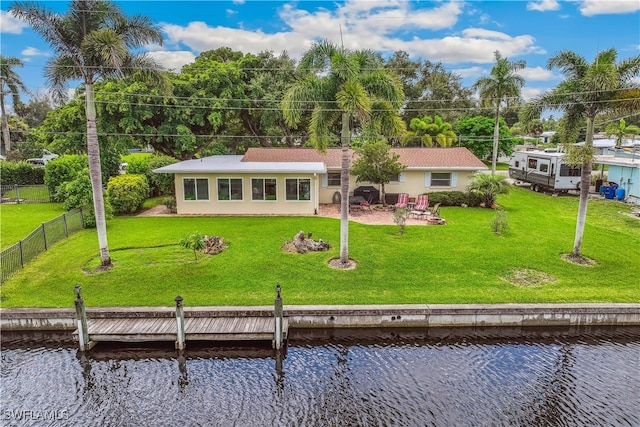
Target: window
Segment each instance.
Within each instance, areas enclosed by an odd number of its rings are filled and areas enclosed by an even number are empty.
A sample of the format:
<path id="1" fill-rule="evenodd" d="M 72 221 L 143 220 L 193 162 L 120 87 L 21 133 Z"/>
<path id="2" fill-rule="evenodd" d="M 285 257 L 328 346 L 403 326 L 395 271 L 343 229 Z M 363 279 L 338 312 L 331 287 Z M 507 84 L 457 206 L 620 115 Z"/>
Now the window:
<path id="1" fill-rule="evenodd" d="M 399 182 L 400 180 L 400 176 L 399 174 L 395 174 L 390 177 L 389 182 Z"/>
<path id="2" fill-rule="evenodd" d="M 288 178 L 285 180 L 286 194 L 286 200 L 290 201 L 294 200 L 303 201 L 307 201 L 311 200 L 310 195 L 311 186 L 311 182 L 309 178 L 304 179 L 300 178 Z"/>
<path id="3" fill-rule="evenodd" d="M 518 159 L 517 161 L 516 159 L 514 167 L 517 168 L 520 166 L 519 163 Z"/>
<path id="4" fill-rule="evenodd" d="M 327 175 L 327 185 L 330 186 L 341 186 L 341 173 L 339 172 L 329 172 Z"/>
<path id="5" fill-rule="evenodd" d="M 435 173 L 435 172 L 431 174 L 431 186 L 450 187 L 451 185 L 451 173 Z"/>
<path id="6" fill-rule="evenodd" d="M 238 200 L 243 200 L 242 178 L 217 178 L 217 184 L 218 194 L 217 198 L 219 201 Z"/>
<path id="7" fill-rule="evenodd" d="M 569 166 L 565 164 L 561 164 L 560 169 L 560 176 L 581 176 L 581 168 L 579 167 L 575 168 Z"/>
<path id="8" fill-rule="evenodd" d="M 546 164 L 540 164 L 540 171 L 542 172 L 546 172 L 544 173 L 548 172 L 548 166 L 550 165 Z"/>
<path id="9" fill-rule="evenodd" d="M 269 200 L 273 201 L 277 200 L 277 186 L 275 178 L 252 178 L 251 182 L 252 192 L 252 201 L 262 201 Z"/>
<path id="10" fill-rule="evenodd" d="M 184 200 L 209 200 L 209 180 L 206 178 L 183 178 L 183 194 Z"/>
<path id="11" fill-rule="evenodd" d="M 529 158 L 528 161 L 528 169 L 537 169 L 537 159 Z"/>

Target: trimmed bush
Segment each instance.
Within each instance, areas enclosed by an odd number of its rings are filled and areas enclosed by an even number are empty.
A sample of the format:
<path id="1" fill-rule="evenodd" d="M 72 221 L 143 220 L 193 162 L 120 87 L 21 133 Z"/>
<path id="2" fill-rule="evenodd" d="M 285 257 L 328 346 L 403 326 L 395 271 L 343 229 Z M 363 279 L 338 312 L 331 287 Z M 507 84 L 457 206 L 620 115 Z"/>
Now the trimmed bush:
<path id="1" fill-rule="evenodd" d="M 435 192 L 427 193 L 429 196 L 429 203 L 432 207 L 435 203 L 439 203 L 443 206 L 459 206 L 466 205 L 470 207 L 479 207 L 483 200 L 482 196 L 474 193 L 457 191 L 443 191 L 441 192 Z"/>
<path id="2" fill-rule="evenodd" d="M 64 201 L 63 206 L 65 210 L 70 210 L 76 208 L 83 208 L 83 212 L 85 221 L 85 227 L 90 228 L 95 227 L 95 213 L 93 203 L 93 195 L 90 177 L 88 167 L 78 173 L 75 179 L 60 186 L 58 191 Z M 104 199 L 105 218 L 110 220 L 113 216 L 113 211 L 107 198 Z"/>
<path id="3" fill-rule="evenodd" d="M 86 155 L 64 155 L 47 163 L 44 169 L 44 181 L 51 192 L 53 201 L 58 202 L 65 202 L 65 197 L 61 190 L 63 185 L 75 180 L 81 172 L 88 168 L 88 159 Z"/>
<path id="4" fill-rule="evenodd" d="M 140 210 L 149 194 L 149 186 L 145 176 L 141 175 L 126 174 L 110 178 L 108 183 L 107 190 L 108 196 L 110 203 L 113 208 L 115 213 L 123 214 L 136 212 Z"/>
<path id="5" fill-rule="evenodd" d="M 41 185 L 45 183 L 45 169 L 41 167 L 35 167 L 25 162 L 18 162 L 0 161 L 0 185 Z"/>
<path id="6" fill-rule="evenodd" d="M 126 173 L 129 174 L 148 175 L 150 171 L 148 160 L 150 156 L 138 155 L 130 155 L 125 158 L 127 165 Z"/>
<path id="7" fill-rule="evenodd" d="M 149 171 L 147 175 L 151 193 L 152 196 L 173 195 L 174 178 L 174 174 L 162 174 L 151 172 L 155 169 L 175 163 L 178 161 L 172 157 L 161 155 L 155 155 L 148 159 Z"/>

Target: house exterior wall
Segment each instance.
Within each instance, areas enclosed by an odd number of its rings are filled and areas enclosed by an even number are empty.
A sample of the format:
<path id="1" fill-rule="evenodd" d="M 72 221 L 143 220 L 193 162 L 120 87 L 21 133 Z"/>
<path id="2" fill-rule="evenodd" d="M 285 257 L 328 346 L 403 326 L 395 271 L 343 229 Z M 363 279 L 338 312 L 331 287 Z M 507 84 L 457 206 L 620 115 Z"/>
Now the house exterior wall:
<path id="1" fill-rule="evenodd" d="M 625 201 L 639 205 L 640 205 L 640 167 L 634 167 L 614 165 L 609 165 L 609 168 L 607 177 L 607 181 L 617 183 L 619 188 L 625 188 Z"/>
<path id="2" fill-rule="evenodd" d="M 475 172 L 471 171 L 431 170 L 433 171 L 417 170 L 409 170 L 400 175 L 399 181 L 395 181 L 385 184 L 385 193 L 389 194 L 396 193 L 408 193 L 410 197 L 414 197 L 420 194 L 441 191 L 466 191 L 466 186 Z M 328 204 L 333 203 L 333 196 L 335 192 L 340 192 L 340 185 L 328 185 L 326 178 L 321 176 L 320 196 L 319 200 L 321 204 Z M 451 173 L 451 181 L 449 186 L 437 185 L 432 185 L 431 181 L 432 173 Z M 373 186 L 380 189 L 379 185 L 373 184 L 366 182 L 356 182 L 356 177 L 351 176 L 349 189 L 351 195 L 357 187 L 364 186 Z M 329 170 L 328 173 L 339 173 L 339 170 Z"/>
<path id="3" fill-rule="evenodd" d="M 193 173 L 175 173 L 176 202 L 177 213 L 185 215 L 193 214 L 214 215 L 312 215 L 316 213 L 319 205 L 318 193 L 319 187 L 319 174 L 302 173 L 298 174 L 267 174 L 253 173 L 241 174 L 225 173 L 215 174 Z M 285 193 L 285 183 L 288 178 L 293 179 L 308 179 L 310 183 L 310 200 L 286 200 Z M 276 200 L 252 200 L 252 179 L 276 179 Z M 218 178 L 223 179 L 240 179 L 242 183 L 242 200 L 218 200 Z M 208 180 L 208 200 L 185 200 L 184 189 L 184 179 Z"/>

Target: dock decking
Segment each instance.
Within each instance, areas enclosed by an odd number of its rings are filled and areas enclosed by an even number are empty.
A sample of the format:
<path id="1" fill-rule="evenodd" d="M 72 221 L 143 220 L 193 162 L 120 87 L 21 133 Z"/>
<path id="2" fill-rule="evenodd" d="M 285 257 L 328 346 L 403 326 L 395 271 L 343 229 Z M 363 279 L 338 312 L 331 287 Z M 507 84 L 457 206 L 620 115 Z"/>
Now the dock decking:
<path id="1" fill-rule="evenodd" d="M 186 341 L 270 341 L 274 340 L 275 322 L 274 316 L 266 317 L 246 316 L 248 317 L 185 317 L 185 329 Z M 88 319 L 87 323 L 90 340 L 94 342 L 138 342 L 161 341 L 177 341 L 177 326 L 175 317 L 157 317 L 141 318 L 110 318 Z M 288 320 L 285 316 L 283 320 L 283 334 L 285 341 L 288 334 Z M 78 331 L 76 330 L 73 335 L 77 337 Z"/>

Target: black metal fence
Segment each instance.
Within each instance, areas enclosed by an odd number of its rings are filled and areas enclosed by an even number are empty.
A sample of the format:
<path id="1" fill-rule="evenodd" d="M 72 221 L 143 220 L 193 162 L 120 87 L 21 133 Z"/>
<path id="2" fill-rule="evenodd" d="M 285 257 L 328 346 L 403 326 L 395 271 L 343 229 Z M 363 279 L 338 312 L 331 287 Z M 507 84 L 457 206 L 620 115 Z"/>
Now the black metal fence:
<path id="1" fill-rule="evenodd" d="M 51 195 L 49 189 L 46 185 L 0 185 L 0 203 L 46 203 L 51 202 Z"/>
<path id="2" fill-rule="evenodd" d="M 81 209 L 75 209 L 47 222 L 43 223 L 26 237 L 15 244 L 0 252 L 0 282 L 3 282 L 18 270 L 24 267 L 24 265 L 45 251 L 52 245 L 80 230 L 84 228 L 84 217 Z"/>

